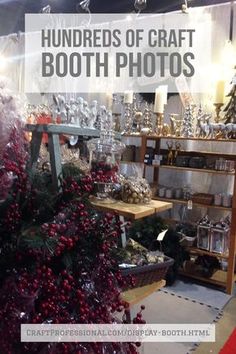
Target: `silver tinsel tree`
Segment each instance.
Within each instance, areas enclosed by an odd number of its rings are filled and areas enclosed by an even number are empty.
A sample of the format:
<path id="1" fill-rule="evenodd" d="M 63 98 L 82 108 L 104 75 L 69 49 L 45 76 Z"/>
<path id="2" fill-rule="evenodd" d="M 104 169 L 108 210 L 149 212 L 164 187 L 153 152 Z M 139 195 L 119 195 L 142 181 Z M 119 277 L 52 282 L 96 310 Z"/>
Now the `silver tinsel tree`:
<path id="1" fill-rule="evenodd" d="M 182 126 L 181 134 L 182 136 L 187 138 L 189 137 L 193 137 L 194 135 L 193 120 L 194 122 L 194 108 L 192 105 L 188 105 L 186 108 L 183 119 Z"/>
<path id="2" fill-rule="evenodd" d="M 230 99 L 224 110 L 226 113 L 224 119 L 225 117 L 225 123 L 236 123 L 236 73 L 232 81 L 232 87 L 228 95 L 226 96 L 230 97 Z M 236 67 L 235 68 L 236 70 Z"/>

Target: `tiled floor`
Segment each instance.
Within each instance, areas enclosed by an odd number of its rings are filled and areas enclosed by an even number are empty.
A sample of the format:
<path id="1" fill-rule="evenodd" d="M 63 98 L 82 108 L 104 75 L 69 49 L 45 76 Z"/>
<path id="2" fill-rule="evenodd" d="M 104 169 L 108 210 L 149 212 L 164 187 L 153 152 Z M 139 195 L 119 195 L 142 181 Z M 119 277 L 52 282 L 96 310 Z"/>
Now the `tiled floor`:
<path id="1" fill-rule="evenodd" d="M 225 343 L 231 334 L 234 328 L 236 328 L 236 297 L 232 298 L 234 299 L 231 299 L 224 309 L 224 315 L 219 321 L 216 325 L 216 342 L 214 343 L 202 343 L 194 353 L 195 354 L 218 354 Z M 231 354 L 236 354 L 236 347 L 235 349 L 235 353 Z"/>
<path id="2" fill-rule="evenodd" d="M 173 285 L 169 287 L 165 287 L 163 290 L 173 293 L 177 295 L 181 295 L 182 297 L 186 297 L 208 305 L 222 309 L 232 297 L 224 292 L 222 289 L 213 287 L 207 286 L 201 283 L 192 282 L 189 278 L 182 278 L 176 281 Z M 236 292 L 236 287 L 235 290 Z"/>
<path id="3" fill-rule="evenodd" d="M 147 323 L 173 323 L 173 318 L 183 323 L 185 318 L 190 318 L 190 324 L 192 315 L 189 315 L 188 300 L 185 305 L 181 307 L 182 316 L 177 315 L 179 311 L 178 298 L 179 294 L 183 300 L 185 297 L 194 299 L 207 305 L 211 305 L 212 310 L 217 308 L 222 309 L 223 307 L 223 316 L 216 324 L 216 343 L 203 343 L 192 353 L 197 354 L 218 354 L 221 349 L 236 326 L 236 286 L 232 297 L 217 289 L 206 287 L 202 284 L 200 285 L 182 279 L 176 283 L 173 287 L 167 288 L 169 294 L 162 294 L 168 297 L 171 293 L 175 293 L 176 297 L 175 303 L 171 305 L 171 313 L 173 313 L 172 321 L 167 318 L 163 317 L 165 314 L 158 313 L 157 309 L 160 298 L 157 293 L 144 300 L 146 307 L 144 316 Z M 186 345 L 186 343 L 182 345 L 180 343 L 174 347 L 174 353 L 172 346 L 164 345 L 161 343 L 149 343 L 141 348 L 140 353 L 145 354 L 186 354 L 188 351 Z M 207 323 L 201 313 L 199 308 L 199 315 L 195 315 L 196 320 L 194 323 Z M 236 348 L 234 353 L 231 354 L 236 354 Z M 162 302 L 166 302 L 165 298 Z"/>

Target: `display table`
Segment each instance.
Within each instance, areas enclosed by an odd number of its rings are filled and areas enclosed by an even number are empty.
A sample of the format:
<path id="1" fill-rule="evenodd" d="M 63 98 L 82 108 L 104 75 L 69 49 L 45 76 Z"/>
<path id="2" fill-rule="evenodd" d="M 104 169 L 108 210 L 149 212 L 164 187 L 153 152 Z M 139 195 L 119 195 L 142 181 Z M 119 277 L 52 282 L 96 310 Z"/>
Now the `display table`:
<path id="1" fill-rule="evenodd" d="M 162 288 L 166 285 L 166 281 L 164 280 L 160 280 L 160 281 L 141 287 L 136 288 L 128 290 L 122 293 L 122 300 L 126 301 L 127 302 L 131 305 L 134 305 L 138 303 L 150 295 L 154 292 Z"/>
<path id="2" fill-rule="evenodd" d="M 131 306 L 132 306 L 140 302 L 153 293 L 162 288 L 166 285 L 166 280 L 162 280 L 145 286 L 132 289 L 126 291 L 121 294 L 122 300 L 126 301 Z M 126 312 L 126 319 L 128 323 L 132 322 L 131 316 L 130 309 Z"/>
<path id="3" fill-rule="evenodd" d="M 102 211 L 115 212 L 121 216 L 133 220 L 141 219 L 142 218 L 148 216 L 171 209 L 173 206 L 173 204 L 169 202 L 153 200 L 148 204 L 144 205 L 138 204 L 128 204 L 121 201 L 119 201 L 112 203 L 107 204 L 91 198 L 91 202 L 93 206 Z"/>
<path id="4" fill-rule="evenodd" d="M 40 148 L 42 141 L 43 134 L 48 134 L 48 149 L 49 151 L 53 185 L 55 190 L 60 190 L 61 186 L 62 165 L 60 149 L 60 143 L 59 134 L 77 136 L 84 140 L 90 137 L 91 138 L 100 137 L 100 131 L 96 129 L 90 128 L 82 128 L 78 126 L 74 125 L 66 124 L 28 124 L 25 126 L 25 130 L 32 133 L 31 148 L 31 156 L 29 168 L 33 170 L 36 168 L 39 156 Z M 120 139 L 121 137 L 120 133 L 115 132 L 116 139 Z"/>
<path id="5" fill-rule="evenodd" d="M 172 203 L 168 202 L 153 200 L 147 205 L 143 205 L 129 204 L 119 201 L 112 203 L 103 203 L 95 199 L 91 199 L 91 204 L 99 210 L 109 212 L 115 212 L 120 216 L 120 221 L 124 222 L 124 218 L 135 220 L 161 212 L 171 209 L 174 205 Z M 138 303 L 150 295 L 154 292 L 160 289 L 165 286 L 166 282 L 165 279 L 145 286 L 132 289 L 126 291 L 122 293 L 122 299 L 128 303 L 132 306 Z M 122 242 L 122 246 L 125 247 L 126 241 L 125 227 L 123 227 L 121 236 Z M 126 319 L 128 323 L 131 323 L 131 314 L 129 309 L 126 313 Z"/>
<path id="6" fill-rule="evenodd" d="M 163 211 L 170 210 L 173 206 L 173 204 L 169 202 L 153 200 L 148 204 L 143 205 L 139 204 L 131 204 L 125 203 L 121 201 L 117 201 L 109 203 L 105 203 L 97 200 L 98 199 L 91 198 L 91 203 L 96 209 L 107 212 L 114 212 L 118 214 L 121 222 L 124 226 L 124 218 L 132 220 L 137 220 Z M 125 227 L 122 227 L 122 232 L 121 237 L 122 247 L 126 247 L 126 236 Z"/>

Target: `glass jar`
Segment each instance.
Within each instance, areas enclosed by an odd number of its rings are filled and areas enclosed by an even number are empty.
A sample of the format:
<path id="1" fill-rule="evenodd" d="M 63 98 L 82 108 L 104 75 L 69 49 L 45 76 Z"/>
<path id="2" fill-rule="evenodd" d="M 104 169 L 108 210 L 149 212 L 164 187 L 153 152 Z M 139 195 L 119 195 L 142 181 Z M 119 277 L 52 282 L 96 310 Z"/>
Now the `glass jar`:
<path id="1" fill-rule="evenodd" d="M 100 138 L 92 139 L 86 143 L 89 151 L 89 156 L 91 171 L 93 177 L 95 181 L 95 191 L 97 199 L 106 199 L 111 197 L 112 188 L 114 183 L 117 183 L 118 178 L 119 164 L 123 152 L 125 148 L 125 144 L 120 141 L 114 139 L 114 133 L 111 131 L 101 131 Z"/>

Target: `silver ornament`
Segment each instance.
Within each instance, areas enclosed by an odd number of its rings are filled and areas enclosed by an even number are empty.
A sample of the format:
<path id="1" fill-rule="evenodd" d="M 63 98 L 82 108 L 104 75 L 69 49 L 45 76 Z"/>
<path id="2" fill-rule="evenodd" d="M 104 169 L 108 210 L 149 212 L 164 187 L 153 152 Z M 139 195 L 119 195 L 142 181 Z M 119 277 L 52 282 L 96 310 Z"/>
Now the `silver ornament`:
<path id="1" fill-rule="evenodd" d="M 147 4 L 147 0 L 135 0 L 134 6 L 137 11 L 142 11 L 146 8 Z"/>

